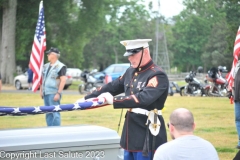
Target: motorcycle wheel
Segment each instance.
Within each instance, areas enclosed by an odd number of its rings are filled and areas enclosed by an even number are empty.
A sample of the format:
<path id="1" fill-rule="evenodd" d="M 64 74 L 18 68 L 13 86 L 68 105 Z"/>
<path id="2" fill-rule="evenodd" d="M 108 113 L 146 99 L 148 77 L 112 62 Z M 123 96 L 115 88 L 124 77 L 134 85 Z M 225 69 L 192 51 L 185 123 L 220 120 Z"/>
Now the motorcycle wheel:
<path id="1" fill-rule="evenodd" d="M 206 91 L 205 89 L 206 96 L 207 96 L 211 97 L 210 90 L 208 88 Z"/>
<path id="2" fill-rule="evenodd" d="M 201 94 L 202 98 L 204 96 L 211 96 L 209 94 L 209 90 L 207 89 L 201 89 Z"/>
<path id="3" fill-rule="evenodd" d="M 213 97 L 221 97 L 221 96 L 217 88 L 215 87 L 217 86 L 213 86 L 213 89 L 208 90 L 208 96 Z"/>
<path id="4" fill-rule="evenodd" d="M 85 85 L 84 84 L 80 84 L 78 88 L 79 93 L 82 94 L 84 93 L 84 89 Z"/>
<path id="5" fill-rule="evenodd" d="M 181 88 L 183 89 L 180 89 L 180 95 L 183 96 L 187 96 L 185 88 Z"/>
<path id="6" fill-rule="evenodd" d="M 220 91 L 220 95 L 223 97 L 228 97 L 227 94 L 227 89 L 221 89 Z"/>

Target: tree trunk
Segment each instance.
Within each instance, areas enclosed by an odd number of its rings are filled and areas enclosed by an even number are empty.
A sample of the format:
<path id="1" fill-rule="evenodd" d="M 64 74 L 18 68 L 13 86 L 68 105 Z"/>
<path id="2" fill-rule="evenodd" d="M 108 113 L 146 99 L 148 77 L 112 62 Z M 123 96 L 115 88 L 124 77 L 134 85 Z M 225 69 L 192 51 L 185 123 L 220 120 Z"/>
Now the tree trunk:
<path id="1" fill-rule="evenodd" d="M 1 55 L 2 53 L 1 60 L 2 58 L 1 68 L 2 82 L 5 83 L 9 84 L 13 84 L 14 74 L 15 73 L 16 73 L 15 51 L 15 38 L 16 18 L 16 14 L 17 0 L 9 0 L 8 2 L 8 6 L 4 6 L 3 8 L 2 27 L 2 36 Z"/>

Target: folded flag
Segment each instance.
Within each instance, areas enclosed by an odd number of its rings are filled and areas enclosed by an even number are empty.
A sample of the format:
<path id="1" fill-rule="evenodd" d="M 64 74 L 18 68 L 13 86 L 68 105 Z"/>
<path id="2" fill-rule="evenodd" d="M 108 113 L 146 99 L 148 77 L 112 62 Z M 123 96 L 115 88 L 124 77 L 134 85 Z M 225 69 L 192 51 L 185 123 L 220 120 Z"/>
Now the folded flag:
<path id="1" fill-rule="evenodd" d="M 10 115 L 17 116 L 29 115 L 42 114 L 50 112 L 59 112 L 68 111 L 81 110 L 97 108 L 102 107 L 106 105 L 105 100 L 101 98 L 91 98 L 93 99 L 88 99 L 83 102 L 75 103 L 71 104 L 67 104 L 47 106 L 28 107 L 8 107 L 0 106 L 0 116 Z"/>

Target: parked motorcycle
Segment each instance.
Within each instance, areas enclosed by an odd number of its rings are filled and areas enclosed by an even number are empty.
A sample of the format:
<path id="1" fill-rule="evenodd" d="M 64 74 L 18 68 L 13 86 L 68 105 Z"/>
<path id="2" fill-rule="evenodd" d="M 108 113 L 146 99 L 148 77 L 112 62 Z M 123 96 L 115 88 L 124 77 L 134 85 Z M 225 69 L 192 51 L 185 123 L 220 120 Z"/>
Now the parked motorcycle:
<path id="1" fill-rule="evenodd" d="M 100 80 L 96 79 L 94 76 L 94 74 L 97 74 L 97 72 L 98 71 L 94 70 L 90 72 L 88 71 L 84 71 L 81 75 L 81 77 L 80 75 L 82 81 L 84 82 L 78 86 L 78 90 L 80 94 L 92 92 L 93 91 L 97 88 L 102 86 L 103 84 L 102 79 L 105 77 L 101 77 Z"/>
<path id="2" fill-rule="evenodd" d="M 218 69 L 214 67 L 209 70 L 207 75 L 206 76 L 206 83 L 210 82 L 207 88 L 206 88 L 208 96 L 221 97 L 226 97 L 228 96 L 227 87 L 228 87 L 228 83 L 226 79 L 222 77 L 222 71 L 218 66 Z"/>
<path id="3" fill-rule="evenodd" d="M 202 84 L 196 77 L 195 79 L 196 73 L 197 72 L 190 71 L 188 75 L 185 78 L 185 82 L 188 83 L 188 84 L 180 88 L 180 95 L 183 96 L 188 96 L 186 95 L 194 96 L 199 95 L 201 96 L 206 95 L 204 96 L 208 95 L 206 93 L 206 85 Z"/>

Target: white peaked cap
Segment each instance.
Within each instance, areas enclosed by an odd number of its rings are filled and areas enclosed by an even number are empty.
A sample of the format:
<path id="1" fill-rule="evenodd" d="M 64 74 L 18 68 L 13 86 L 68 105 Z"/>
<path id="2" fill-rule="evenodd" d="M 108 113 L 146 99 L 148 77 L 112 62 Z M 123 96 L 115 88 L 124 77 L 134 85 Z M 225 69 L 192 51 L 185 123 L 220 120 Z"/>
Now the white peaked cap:
<path id="1" fill-rule="evenodd" d="M 144 48 L 150 47 L 149 46 L 148 42 L 153 40 L 151 39 L 137 39 L 133 40 L 128 40 L 120 41 L 121 44 L 125 46 L 126 50 L 126 54 L 125 52 L 124 56 L 129 56 L 133 54 L 135 53 L 131 52 L 131 50 L 135 49 Z"/>

